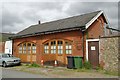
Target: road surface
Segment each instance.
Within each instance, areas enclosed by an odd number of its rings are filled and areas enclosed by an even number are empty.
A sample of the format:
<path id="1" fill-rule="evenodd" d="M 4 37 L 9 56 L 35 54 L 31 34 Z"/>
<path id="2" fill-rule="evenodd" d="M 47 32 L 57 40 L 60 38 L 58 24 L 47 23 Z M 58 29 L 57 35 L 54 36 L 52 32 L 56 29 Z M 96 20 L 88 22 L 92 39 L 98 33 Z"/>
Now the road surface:
<path id="1" fill-rule="evenodd" d="M 26 72 L 18 71 L 13 70 L 8 68 L 2 68 L 2 78 L 42 78 L 47 77 L 39 74 L 34 74 Z"/>
<path id="2" fill-rule="evenodd" d="M 58 69 L 54 69 L 44 68 L 46 69 L 42 68 L 26 68 L 26 70 L 23 68 L 25 71 L 21 71 L 10 68 L 2 68 L 2 78 L 118 78 L 118 76 L 116 76 L 104 74 L 99 73 L 95 72 L 78 72 L 71 70 L 73 71 L 69 70 L 71 71 L 67 70 L 63 69 L 64 70 L 60 69 L 62 70 Z M 33 72 L 41 72 L 38 74 L 36 73 L 36 74 Z M 32 74 L 31 72 L 32 70 Z M 18 67 L 17 68 L 18 70 Z M 25 72 L 26 71 L 28 72 Z"/>

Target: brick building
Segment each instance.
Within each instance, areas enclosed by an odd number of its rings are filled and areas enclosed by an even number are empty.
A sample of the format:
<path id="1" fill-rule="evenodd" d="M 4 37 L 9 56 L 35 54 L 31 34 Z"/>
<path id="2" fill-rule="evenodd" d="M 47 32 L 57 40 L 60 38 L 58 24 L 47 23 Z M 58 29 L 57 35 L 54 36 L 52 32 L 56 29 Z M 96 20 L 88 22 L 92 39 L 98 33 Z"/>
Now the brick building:
<path id="1" fill-rule="evenodd" d="M 11 40 L 8 38 L 14 35 L 13 33 L 0 33 L 0 53 L 5 53 L 5 48 L 7 48 L 7 44 L 5 47 L 6 42 Z"/>
<path id="2" fill-rule="evenodd" d="M 41 60 L 43 60 L 45 64 L 45 62 L 51 62 L 57 60 L 58 64 L 59 65 L 63 64 L 66 65 L 67 63 L 67 56 L 81 56 L 83 59 L 83 61 L 88 60 L 90 61 L 94 68 L 95 67 L 99 65 L 99 37 L 104 35 L 105 31 L 106 30 L 104 30 L 107 24 L 107 20 L 103 12 L 104 11 L 95 11 L 97 12 L 93 12 L 80 15 L 67 18 L 49 22 L 44 23 L 40 23 L 40 21 L 39 20 L 39 24 L 33 25 L 16 34 L 13 38 L 12 36 L 11 38 L 13 41 L 13 54 L 16 56 L 21 58 L 22 62 L 35 62 L 41 64 Z"/>

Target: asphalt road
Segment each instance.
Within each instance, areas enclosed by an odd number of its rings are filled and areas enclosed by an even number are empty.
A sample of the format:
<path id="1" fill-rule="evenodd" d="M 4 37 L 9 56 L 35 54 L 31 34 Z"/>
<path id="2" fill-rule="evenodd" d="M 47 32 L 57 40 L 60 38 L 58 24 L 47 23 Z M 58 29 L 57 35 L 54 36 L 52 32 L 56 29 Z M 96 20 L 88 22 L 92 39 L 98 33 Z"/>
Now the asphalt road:
<path id="1" fill-rule="evenodd" d="M 26 72 L 18 71 L 12 70 L 8 68 L 3 68 L 2 71 L 2 78 L 42 78 L 47 77 L 39 74 L 34 74 Z"/>

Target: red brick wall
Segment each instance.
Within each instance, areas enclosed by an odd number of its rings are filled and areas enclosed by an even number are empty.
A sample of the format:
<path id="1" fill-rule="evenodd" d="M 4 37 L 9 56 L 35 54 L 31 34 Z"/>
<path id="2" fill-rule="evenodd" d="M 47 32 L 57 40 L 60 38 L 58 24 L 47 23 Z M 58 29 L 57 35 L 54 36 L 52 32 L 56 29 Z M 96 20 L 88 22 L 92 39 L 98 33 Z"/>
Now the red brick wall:
<path id="1" fill-rule="evenodd" d="M 41 57 L 43 53 L 43 46 L 42 42 L 43 43 L 46 41 L 54 39 L 65 39 L 73 41 L 73 50 L 72 55 L 77 56 L 83 56 L 82 45 L 82 34 L 81 32 L 76 30 L 77 31 L 62 32 L 60 33 L 50 34 L 38 36 L 25 38 L 18 39 L 14 39 L 13 50 L 13 54 L 16 56 L 18 56 L 18 44 L 20 44 L 20 43 L 25 41 L 32 42 L 36 43 L 37 45 L 37 55 L 36 53 L 37 57 L 37 62 L 40 63 L 40 60 L 43 58 Z M 84 35 L 84 56 L 85 58 L 86 48 L 86 38 L 99 38 L 99 36 L 104 35 L 104 29 L 103 31 L 104 27 L 103 29 L 104 23 L 104 21 L 101 15 L 98 19 L 98 20 L 95 21 L 86 31 Z M 86 34 L 87 33 L 89 34 Z"/>
<path id="2" fill-rule="evenodd" d="M 104 35 L 104 21 L 101 15 L 91 26 L 92 27 L 89 27 L 87 31 L 88 33 L 88 38 L 100 38 L 98 37 Z"/>
<path id="3" fill-rule="evenodd" d="M 103 36 L 104 34 L 104 26 L 105 20 L 104 22 L 103 16 L 101 16 L 97 19 L 99 20 L 97 20 L 85 31 L 84 38 L 84 57 L 86 60 L 86 39 L 99 39 L 99 36 Z M 100 21 L 101 21 L 101 22 L 100 23 Z"/>
<path id="4" fill-rule="evenodd" d="M 4 53 L 5 47 L 5 42 L 0 42 L 0 53 Z"/>
<path id="5" fill-rule="evenodd" d="M 43 54 L 43 43 L 49 40 L 56 39 L 62 39 L 67 40 L 65 39 L 73 41 L 73 52 L 72 50 L 73 54 L 71 55 L 75 55 L 78 56 L 76 55 L 83 56 L 82 50 L 81 46 L 82 48 L 82 38 L 81 37 L 82 33 L 79 31 L 69 31 L 71 32 L 66 32 L 51 34 L 40 36 L 32 37 L 17 39 L 15 39 L 14 42 L 13 47 L 14 45 L 13 50 L 13 54 L 16 56 L 18 56 L 18 45 L 22 42 L 26 42 L 24 41 L 29 42 L 33 42 L 37 44 L 37 62 L 41 62 L 40 61 L 42 57 L 41 57 Z M 80 48 L 79 49 L 77 48 L 79 45 Z"/>
<path id="6" fill-rule="evenodd" d="M 42 39 L 41 42 L 42 43 L 48 40 L 57 39 L 64 39 L 65 41 L 65 39 L 73 41 L 73 55 L 81 55 L 82 56 L 82 54 L 81 54 L 82 52 L 79 52 L 82 50 L 77 50 L 76 46 L 79 44 L 77 43 L 81 44 L 82 43 L 81 39 L 82 41 L 81 35 L 82 37 L 82 33 L 79 31 L 73 31 L 69 32 L 65 32 L 53 34 L 50 35 L 49 33 L 49 35 L 41 36 Z"/>

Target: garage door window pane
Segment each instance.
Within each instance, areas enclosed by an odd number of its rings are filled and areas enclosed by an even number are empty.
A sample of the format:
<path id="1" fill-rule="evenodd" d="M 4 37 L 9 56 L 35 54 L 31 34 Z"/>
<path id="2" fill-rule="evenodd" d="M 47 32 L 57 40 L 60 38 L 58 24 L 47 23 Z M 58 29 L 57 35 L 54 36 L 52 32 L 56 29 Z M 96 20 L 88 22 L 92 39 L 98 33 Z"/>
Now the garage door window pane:
<path id="1" fill-rule="evenodd" d="M 58 41 L 58 54 L 63 54 L 63 41 Z"/>
<path id="2" fill-rule="evenodd" d="M 24 43 L 23 46 L 23 53 L 26 54 L 26 43 Z"/>
<path id="3" fill-rule="evenodd" d="M 66 49 L 65 50 L 66 54 L 72 54 L 72 46 L 70 42 L 65 42 L 66 48 L 65 46 Z"/>
<path id="4" fill-rule="evenodd" d="M 29 43 L 27 44 L 28 48 L 28 54 L 32 53 L 31 52 L 31 43 Z"/>
<path id="5" fill-rule="evenodd" d="M 55 54 L 56 52 L 56 41 L 52 41 L 51 44 L 51 54 Z"/>
<path id="6" fill-rule="evenodd" d="M 36 53 L 36 45 L 34 44 L 32 44 L 32 53 Z"/>
<path id="7" fill-rule="evenodd" d="M 49 53 L 49 43 L 46 43 L 44 46 L 44 53 L 47 54 Z"/>
<path id="8" fill-rule="evenodd" d="M 19 47 L 19 52 L 21 55 L 22 51 L 22 44 L 20 44 Z"/>

